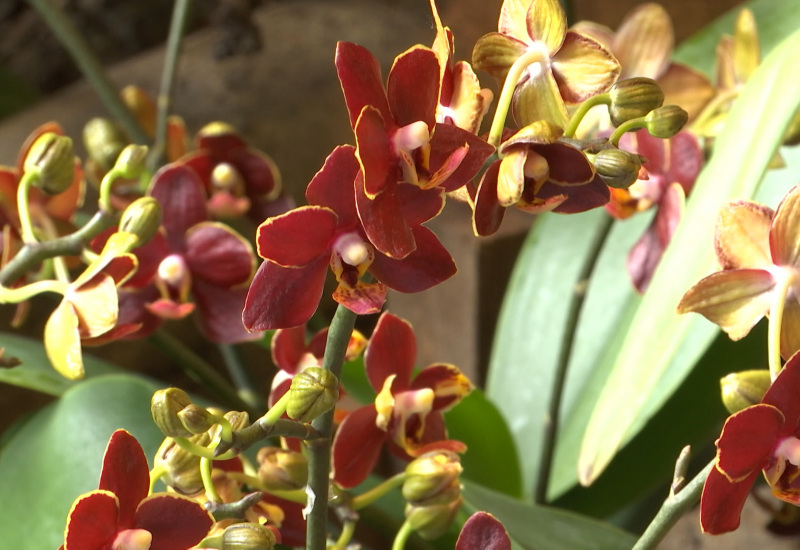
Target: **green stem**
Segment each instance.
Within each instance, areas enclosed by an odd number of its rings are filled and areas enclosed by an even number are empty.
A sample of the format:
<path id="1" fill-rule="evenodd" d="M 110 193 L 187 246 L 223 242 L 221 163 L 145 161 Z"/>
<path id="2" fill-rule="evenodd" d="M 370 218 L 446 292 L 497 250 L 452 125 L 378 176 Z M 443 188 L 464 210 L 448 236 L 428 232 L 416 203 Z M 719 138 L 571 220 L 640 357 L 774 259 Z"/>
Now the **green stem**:
<path id="1" fill-rule="evenodd" d="M 210 502 L 217 503 L 221 503 L 222 501 L 214 486 L 212 476 L 212 460 L 205 457 L 201 457 L 199 467 L 202 481 L 204 486 L 206 499 Z"/>
<path id="2" fill-rule="evenodd" d="M 59 41 L 67 50 L 78 67 L 113 117 L 119 121 L 133 142 L 145 145 L 149 140 L 146 134 L 130 111 L 120 99 L 118 92 L 108 78 L 100 62 L 92 51 L 85 39 L 59 6 L 51 0 L 27 0 L 36 9 L 57 37 Z"/>
<path id="3" fill-rule="evenodd" d="M 151 150 L 149 161 L 149 167 L 154 173 L 159 166 L 165 163 L 165 153 L 167 145 L 167 123 L 171 108 L 172 94 L 176 73 L 177 63 L 188 18 L 190 0 L 176 0 L 174 6 L 166 48 L 165 59 L 157 101 L 157 113 L 155 141 Z"/>
<path id="4" fill-rule="evenodd" d="M 510 68 L 506 78 L 499 98 L 497 104 L 488 139 L 488 143 L 496 147 L 500 144 L 505 123 L 516 86 L 524 70 L 531 65 L 538 62 L 543 63 L 549 59 L 543 50 L 535 49 L 525 53 L 516 60 Z"/>
<path id="5" fill-rule="evenodd" d="M 548 412 L 544 422 L 544 432 L 534 501 L 539 504 L 546 503 L 559 426 L 559 417 L 566 378 L 581 311 L 584 303 L 587 287 L 603 246 L 613 224 L 613 217 L 605 216 L 602 224 L 596 232 L 587 256 L 581 268 L 568 308 L 566 322 L 552 384 Z"/>
<path id="6" fill-rule="evenodd" d="M 176 338 L 162 330 L 157 330 L 150 338 L 163 352 L 172 358 L 191 376 L 198 382 L 204 385 L 216 394 L 225 405 L 236 410 L 246 411 L 253 417 L 259 416 L 239 396 L 235 388 L 205 360 L 188 348 Z"/>
<path id="7" fill-rule="evenodd" d="M 396 488 L 401 486 L 405 480 L 407 476 L 404 471 L 387 479 L 375 487 L 353 498 L 350 506 L 354 510 L 358 510 L 369 505 Z"/>
<path id="8" fill-rule="evenodd" d="M 334 550 L 344 550 L 347 546 L 354 535 L 357 522 L 352 520 L 348 520 L 343 523 L 342 531 L 334 546 Z"/>
<path id="9" fill-rule="evenodd" d="M 609 142 L 616 147 L 619 143 L 619 141 L 624 134 L 631 131 L 635 131 L 645 127 L 644 116 L 626 121 L 616 128 L 609 138 Z"/>
<path id="10" fill-rule="evenodd" d="M 9 288 L 0 286 L 0 303 L 20 303 L 26 301 L 39 294 L 46 292 L 51 292 L 65 295 L 68 289 L 68 283 L 63 281 L 49 280 L 40 280 L 21 287 L 15 287 Z"/>
<path id="11" fill-rule="evenodd" d="M 406 520 L 402 525 L 398 531 L 393 542 L 392 546 L 392 550 L 403 550 L 405 546 L 406 542 L 410 535 L 413 531 L 411 524 Z"/>
<path id="12" fill-rule="evenodd" d="M 327 538 L 328 487 L 330 476 L 331 452 L 331 441 L 333 429 L 333 409 L 312 421 L 312 426 L 320 435 L 320 438 L 307 442 L 309 470 L 308 488 L 310 495 L 309 504 L 310 510 L 307 517 L 307 550 L 325 550 Z M 343 306 L 339 305 L 334 316 L 329 329 L 325 352 L 322 363 L 322 368 L 329 370 L 338 378 L 340 377 L 345 354 L 354 326 L 357 315 Z"/>
<path id="13" fill-rule="evenodd" d="M 570 119 L 567 127 L 564 133 L 564 137 L 573 138 L 581 122 L 590 109 L 598 105 L 606 105 L 610 104 L 610 97 L 608 93 L 604 93 L 593 96 L 581 104 Z"/>
<path id="14" fill-rule="evenodd" d="M 229 375 L 231 377 L 240 397 L 251 409 L 262 411 L 265 409 L 265 401 L 260 392 L 256 390 L 256 386 L 247 368 L 243 363 L 239 354 L 236 346 L 229 344 L 218 344 L 218 348 L 222 356 Z"/>
<path id="15" fill-rule="evenodd" d="M 797 277 L 793 268 L 781 270 L 774 290 L 770 309 L 768 331 L 768 348 L 769 368 L 772 381 L 774 382 L 778 375 L 782 367 L 781 358 L 781 334 L 783 315 L 786 299 L 789 291 Z"/>
<path id="16" fill-rule="evenodd" d="M 268 426 L 274 425 L 281 416 L 285 413 L 291 393 L 288 390 L 267 412 L 263 417 L 263 423 Z"/>
<path id="17" fill-rule="evenodd" d="M 705 481 L 716 461 L 712 460 L 709 464 L 690 481 L 681 491 L 669 496 L 665 501 L 655 517 L 646 529 L 633 548 L 633 550 L 650 550 L 655 549 L 681 517 L 687 511 L 698 502 Z"/>

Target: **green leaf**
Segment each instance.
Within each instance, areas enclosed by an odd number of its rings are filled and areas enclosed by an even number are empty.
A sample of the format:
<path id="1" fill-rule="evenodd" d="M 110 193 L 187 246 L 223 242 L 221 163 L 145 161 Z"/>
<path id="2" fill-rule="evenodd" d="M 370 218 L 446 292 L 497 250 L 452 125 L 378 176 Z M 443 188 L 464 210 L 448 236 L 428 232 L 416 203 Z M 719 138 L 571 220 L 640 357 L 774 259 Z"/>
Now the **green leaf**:
<path id="1" fill-rule="evenodd" d="M 83 382 L 67 390 L 60 399 L 33 415 L 11 439 L 0 454 L 0 500 L 3 504 L 3 546 L 10 548 L 57 548 L 62 542 L 67 515 L 75 498 L 81 494 L 96 489 L 104 451 L 110 435 L 118 428 L 127 429 L 140 441 L 148 458 L 153 456 L 163 438 L 151 419 L 149 405 L 155 386 L 140 378 L 127 375 L 110 375 Z"/>
<path id="2" fill-rule="evenodd" d="M 521 497 L 521 479 L 520 466 L 512 436 L 502 416 L 494 405 L 476 388 L 445 416 L 449 437 L 464 442 L 468 448 L 461 458 L 462 465 L 464 469 L 462 477 L 476 482 L 514 497 Z"/>
<path id="3" fill-rule="evenodd" d="M 570 512 L 548 507 L 530 505 L 470 482 L 465 482 L 463 492 L 466 509 L 471 513 L 482 510 L 490 513 L 503 522 L 515 548 L 543 550 L 629 550 L 637 540 L 634 536 L 605 523 Z"/>
<path id="4" fill-rule="evenodd" d="M 733 107 L 723 130 L 717 140 L 714 155 L 701 174 L 689 200 L 685 216 L 675 234 L 625 336 L 619 353 L 604 359 L 613 363 L 613 368 L 593 412 L 584 440 L 579 463 L 579 477 L 582 483 L 589 484 L 599 476 L 625 441 L 637 432 L 681 382 L 716 334 L 716 328 L 698 316 L 679 316 L 674 310 L 683 293 L 704 275 L 714 270 L 713 237 L 715 214 L 725 200 L 753 196 L 791 118 L 800 104 L 800 81 L 796 77 L 800 64 L 796 54 L 800 46 L 800 31 L 793 34 L 768 56 L 750 80 Z"/>
<path id="5" fill-rule="evenodd" d="M 0 343 L 5 348 L 4 355 L 16 357 L 22 361 L 21 365 L 8 369 L 0 369 L 0 382 L 30 389 L 56 396 L 62 395 L 65 391 L 79 383 L 67 379 L 57 373 L 50 364 L 41 341 L 3 332 Z M 120 371 L 111 364 L 84 353 L 83 360 L 88 377 Z"/>

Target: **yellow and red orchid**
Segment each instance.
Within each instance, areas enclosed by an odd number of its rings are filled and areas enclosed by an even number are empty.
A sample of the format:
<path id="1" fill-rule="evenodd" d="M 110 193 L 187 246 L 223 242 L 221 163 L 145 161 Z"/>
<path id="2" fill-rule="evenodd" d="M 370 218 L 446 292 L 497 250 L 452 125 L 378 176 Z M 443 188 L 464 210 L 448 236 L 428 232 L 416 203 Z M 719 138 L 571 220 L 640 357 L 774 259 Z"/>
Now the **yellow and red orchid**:
<path id="1" fill-rule="evenodd" d="M 244 326 L 253 331 L 299 326 L 309 320 L 318 306 L 328 265 L 332 268 L 339 284 L 333 297 L 339 303 L 359 314 L 377 313 L 384 304 L 387 286 L 401 292 L 420 292 L 445 280 L 457 272 L 452 258 L 433 233 L 421 224 L 437 215 L 445 202 L 442 189 L 422 190 L 416 186 L 405 183 L 396 184 L 379 195 L 376 203 L 386 198 L 395 202 L 416 245 L 413 251 L 400 260 L 383 254 L 369 238 L 368 226 L 378 226 L 378 233 L 387 230 L 383 216 L 365 217 L 352 188 L 363 179 L 353 146 L 340 146 L 335 149 L 309 184 L 306 193 L 308 205 L 267 220 L 259 227 L 257 237 L 258 255 L 265 259 L 253 279 L 243 313 Z M 378 281 L 369 283 L 359 280 L 368 270 Z"/>
<path id="2" fill-rule="evenodd" d="M 339 426 L 333 442 L 333 480 L 345 488 L 357 486 L 372 470 L 385 443 L 399 456 L 406 458 L 420 455 L 430 450 L 439 449 L 461 452 L 465 450 L 463 443 L 453 440 L 448 440 L 442 413 L 455 405 L 472 390 L 472 383 L 452 364 L 438 363 L 424 367 L 414 378 L 413 373 L 417 353 L 416 340 L 413 329 L 408 322 L 390 313 L 383 312 L 365 351 L 366 374 L 372 387 L 378 394 L 374 403 L 351 412 Z"/>
<path id="3" fill-rule="evenodd" d="M 150 486 L 149 471 L 146 457 L 138 441 L 125 430 L 117 430 L 110 439 L 103 458 L 103 464 L 98 489 L 82 495 L 75 500 L 69 513 L 62 550 L 147 549 L 167 549 L 190 548 L 197 544 L 206 536 L 214 521 L 211 515 L 197 502 L 181 495 L 164 493 L 148 495 Z"/>
<path id="4" fill-rule="evenodd" d="M 716 443 L 717 449 L 715 467 L 711 470 L 703 488 L 700 512 L 701 525 L 704 532 L 712 534 L 726 533 L 738 528 L 743 505 L 761 470 L 772 490 L 773 496 L 796 505 L 800 504 L 800 417 L 800 402 L 797 398 L 800 387 L 800 353 L 791 357 L 764 396 L 761 403 L 749 407 L 728 418 Z"/>

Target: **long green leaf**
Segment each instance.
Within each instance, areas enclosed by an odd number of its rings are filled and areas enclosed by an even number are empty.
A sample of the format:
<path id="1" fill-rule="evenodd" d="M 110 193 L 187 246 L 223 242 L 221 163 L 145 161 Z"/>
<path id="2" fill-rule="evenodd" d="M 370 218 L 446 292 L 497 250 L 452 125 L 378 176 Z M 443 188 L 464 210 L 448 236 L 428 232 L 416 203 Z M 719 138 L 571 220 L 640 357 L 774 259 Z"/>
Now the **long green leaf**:
<path id="1" fill-rule="evenodd" d="M 630 434 L 652 414 L 654 390 L 677 387 L 715 335 L 716 328 L 697 316 L 677 316 L 675 307 L 684 292 L 700 278 L 714 269 L 712 243 L 716 213 L 725 200 L 753 196 L 791 118 L 800 104 L 800 59 L 796 56 L 800 45 L 800 31 L 794 33 L 768 56 L 750 80 L 732 110 L 716 145 L 715 153 L 698 180 L 683 219 L 636 313 L 617 357 L 606 357 L 615 363 L 593 412 L 583 443 L 579 465 L 579 476 L 582 483 L 589 484 L 601 473 Z M 695 344 L 690 347 L 680 345 L 689 337 Z"/>
<path id="2" fill-rule="evenodd" d="M 493 491 L 474 483 L 465 482 L 463 491 L 465 506 L 470 513 L 477 511 L 488 511 L 502 521 L 515 547 L 530 550 L 629 550 L 636 541 L 634 536 L 602 522 L 573 513 L 549 507 L 530 505 Z"/>

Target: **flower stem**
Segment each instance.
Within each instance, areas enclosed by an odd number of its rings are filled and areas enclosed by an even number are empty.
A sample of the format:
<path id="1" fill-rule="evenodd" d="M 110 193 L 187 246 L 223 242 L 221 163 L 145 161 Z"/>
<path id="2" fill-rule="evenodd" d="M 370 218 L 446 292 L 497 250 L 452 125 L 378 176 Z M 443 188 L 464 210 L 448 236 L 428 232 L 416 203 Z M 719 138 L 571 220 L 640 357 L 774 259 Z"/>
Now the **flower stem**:
<path id="1" fill-rule="evenodd" d="M 559 355 L 552 382 L 550 402 L 545 423 L 534 501 L 540 504 L 546 502 L 559 425 L 559 418 L 567 372 L 572 352 L 580 315 L 585 299 L 587 287 L 603 246 L 612 226 L 613 218 L 605 215 L 602 224 L 596 232 L 587 256 L 582 266 L 568 306 L 566 323 L 560 347 Z"/>
<path id="2" fill-rule="evenodd" d="M 394 489 L 402 485 L 407 476 L 404 471 L 385 480 L 375 487 L 353 498 L 351 504 L 352 510 L 358 510 L 371 504 Z"/>
<path id="3" fill-rule="evenodd" d="M 606 105 L 610 104 L 610 97 L 608 93 L 604 93 L 593 96 L 582 103 L 577 109 L 570 119 L 567 127 L 564 132 L 564 137 L 573 138 L 581 122 L 590 109 L 598 105 Z"/>
<path id="4" fill-rule="evenodd" d="M 187 347 L 175 337 L 167 333 L 162 329 L 153 333 L 150 338 L 163 352 L 172 358 L 191 376 L 198 382 L 204 385 L 216 394 L 219 399 L 225 403 L 225 405 L 237 410 L 246 411 L 253 417 L 259 416 L 239 396 L 235 388 L 206 361 Z"/>
<path id="5" fill-rule="evenodd" d="M 308 442 L 308 460 L 309 468 L 308 491 L 313 498 L 309 498 L 310 511 L 307 517 L 307 550 L 325 550 L 327 541 L 328 484 L 330 479 L 331 443 L 333 427 L 333 409 L 312 421 L 312 427 L 322 436 Z M 338 378 L 341 374 L 345 354 L 357 316 L 355 313 L 340 305 L 335 313 L 329 329 L 325 352 L 322 363 L 322 368 L 329 370 Z"/>
<path id="6" fill-rule="evenodd" d="M 544 63 L 547 58 L 545 51 L 535 49 L 525 53 L 516 60 L 511 67 L 507 75 L 497 104 L 488 139 L 488 143 L 496 147 L 500 144 L 505 123 L 516 86 L 525 69 L 532 64 L 537 62 Z"/>
<path id="7" fill-rule="evenodd" d="M 355 529 L 357 521 L 344 521 L 342 531 L 333 548 L 335 550 L 342 550 L 346 548 L 355 533 Z"/>
<path id="8" fill-rule="evenodd" d="M 776 286 L 773 292 L 773 296 L 770 308 L 768 333 L 768 349 L 769 367 L 771 379 L 774 383 L 782 367 L 781 360 L 781 332 L 784 308 L 787 296 L 789 291 L 796 279 L 795 269 L 790 268 L 779 271 L 780 275 L 776 276 L 777 282 Z"/>
<path id="9" fill-rule="evenodd" d="M 699 500 L 705 480 L 716 462 L 713 460 L 702 470 L 680 491 L 671 495 L 667 498 L 650 524 L 634 546 L 632 550 L 648 550 L 655 549 L 681 517 L 687 511 Z"/>
<path id="10" fill-rule="evenodd" d="M 117 91 L 108 78 L 101 64 L 82 35 L 69 19 L 57 3 L 50 0 L 29 0 L 30 4 L 36 9 L 63 46 L 67 49 L 71 57 L 113 117 L 119 121 L 133 142 L 140 144 L 147 144 L 149 140 L 146 134 L 130 111 L 120 99 Z"/>
<path id="11" fill-rule="evenodd" d="M 165 162 L 167 145 L 167 124 L 171 105 L 173 85 L 174 85 L 177 63 L 188 18 L 190 0 L 176 0 L 174 6 L 166 48 L 165 60 L 157 100 L 157 114 L 155 139 L 149 159 L 149 167 L 153 172 Z"/>
<path id="12" fill-rule="evenodd" d="M 406 520 L 402 525 L 398 531 L 393 542 L 392 550 L 403 550 L 405 546 L 406 542 L 410 535 L 413 531 L 411 524 Z"/>

